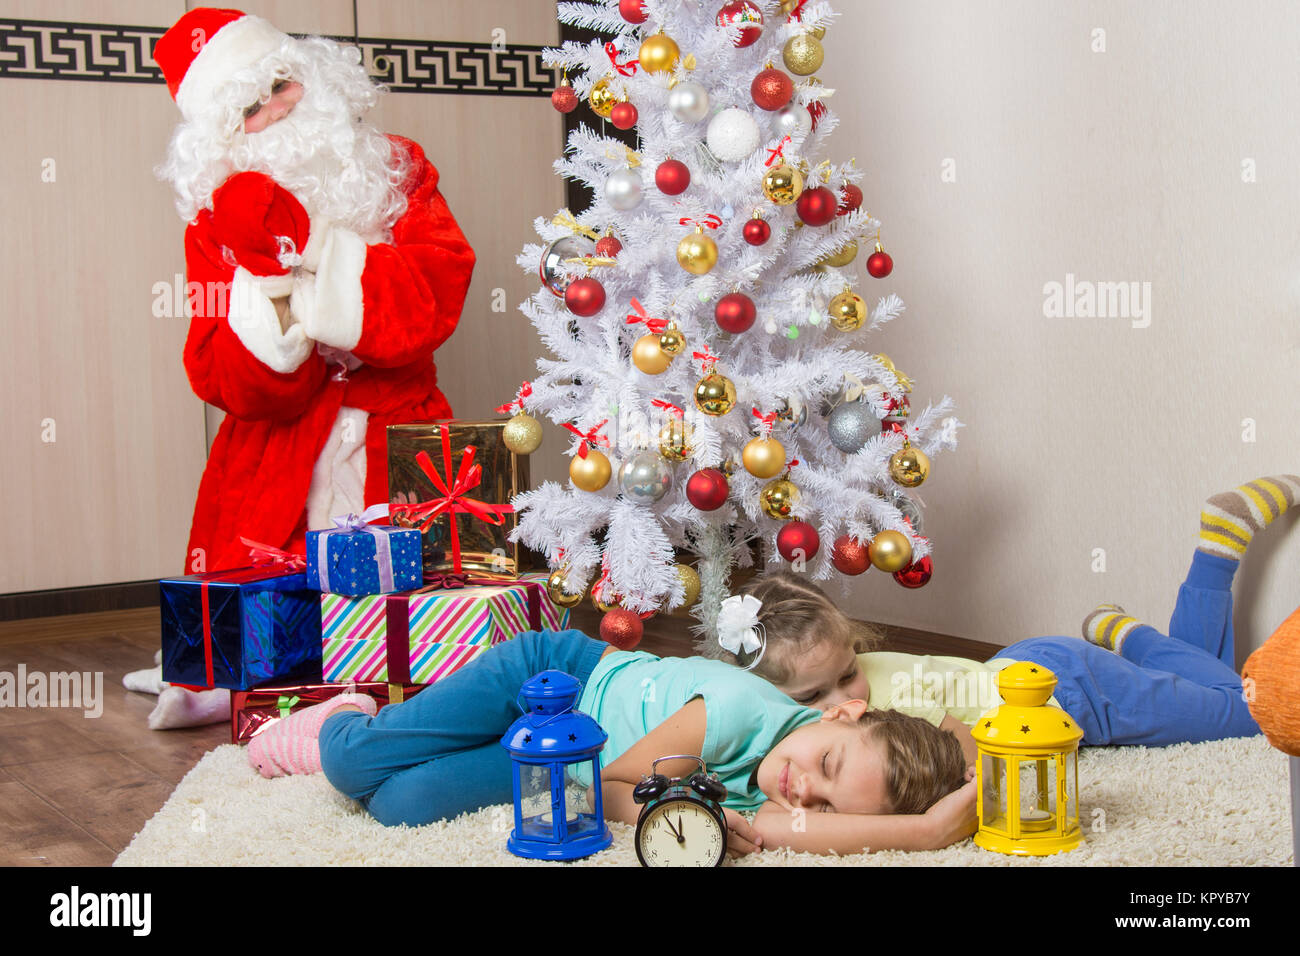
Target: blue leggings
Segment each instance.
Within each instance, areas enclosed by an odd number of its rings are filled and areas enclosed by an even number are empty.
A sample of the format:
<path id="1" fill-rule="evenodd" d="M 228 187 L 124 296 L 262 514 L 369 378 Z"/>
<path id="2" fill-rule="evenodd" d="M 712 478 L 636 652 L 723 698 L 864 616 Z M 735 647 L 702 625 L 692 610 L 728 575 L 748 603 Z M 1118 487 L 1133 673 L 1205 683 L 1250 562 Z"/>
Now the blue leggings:
<path id="1" fill-rule="evenodd" d="M 526 632 L 481 654 L 477 659 L 403 703 L 384 707 L 374 718 L 355 711 L 335 713 L 325 720 L 319 738 L 322 768 L 333 787 L 359 801 L 384 825 L 418 825 L 513 800 L 511 759 L 499 740 L 521 713 L 516 701 L 523 682 L 547 668 L 564 671 L 585 685 L 608 644 L 593 640 L 578 630 L 558 632 Z"/>
<path id="2" fill-rule="evenodd" d="M 1146 625 L 1139 625 L 1126 636 L 1119 655 L 1077 638 L 1045 637 L 1020 641 L 994 656 L 1041 663 L 1055 672 L 1059 681 L 1053 695 L 1084 731 L 1083 744 L 1156 746 L 1255 735 L 1261 733 L 1244 700 L 1242 679 L 1236 674 L 1233 643 L 1231 582 L 1238 563 L 1197 551 L 1180 591 L 1167 636 Z"/>

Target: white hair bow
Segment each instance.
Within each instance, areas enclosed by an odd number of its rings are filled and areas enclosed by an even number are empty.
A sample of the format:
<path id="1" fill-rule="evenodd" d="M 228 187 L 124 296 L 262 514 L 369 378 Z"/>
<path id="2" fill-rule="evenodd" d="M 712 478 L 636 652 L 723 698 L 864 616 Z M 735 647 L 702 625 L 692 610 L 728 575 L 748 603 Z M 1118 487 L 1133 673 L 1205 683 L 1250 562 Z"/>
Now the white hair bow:
<path id="1" fill-rule="evenodd" d="M 717 620 L 718 641 L 721 647 L 739 658 L 742 652 L 746 654 L 757 654 L 744 669 L 749 670 L 758 663 L 766 649 L 765 631 L 758 619 L 762 601 L 751 595 L 736 595 L 722 600 Z"/>

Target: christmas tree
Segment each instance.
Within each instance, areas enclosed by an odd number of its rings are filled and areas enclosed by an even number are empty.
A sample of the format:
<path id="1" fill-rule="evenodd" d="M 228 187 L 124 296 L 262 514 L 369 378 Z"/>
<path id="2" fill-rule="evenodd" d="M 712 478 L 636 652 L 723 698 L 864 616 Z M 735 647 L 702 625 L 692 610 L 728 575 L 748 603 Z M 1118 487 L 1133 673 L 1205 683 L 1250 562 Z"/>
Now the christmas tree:
<path id="1" fill-rule="evenodd" d="M 931 574 L 930 546 L 913 493 L 929 473 L 929 456 L 956 443 L 949 398 L 917 412 L 909 407 L 912 384 L 886 356 L 870 352 L 869 333 L 904 311 L 898 296 L 884 293 L 872 308 L 855 289 L 888 276 L 893 264 L 880 241 L 880 224 L 864 207 L 856 164 L 822 158 L 837 117 L 826 105 L 833 92 L 813 75 L 824 59 L 820 39 L 835 17 L 829 2 L 606 0 L 558 3 L 560 21 L 613 37 L 608 42 L 568 43 L 543 55 L 564 77 L 551 100 L 561 112 L 591 108 L 593 116 L 572 131 L 555 171 L 592 189 L 596 201 L 576 216 L 566 210 L 535 220 L 542 244 L 527 245 L 517 262 L 543 283 L 522 306 L 551 355 L 503 410 L 516 413 L 509 438 L 521 453 L 535 449 L 541 430 L 532 414 L 544 414 L 573 434 L 569 485 L 549 482 L 516 498 L 516 539 L 547 555 L 552 596 L 570 606 L 588 592 L 622 641 L 639 639 L 639 616 L 690 604 L 708 634 L 735 567 L 753 564 L 755 545 L 768 565 L 792 565 L 815 579 L 859 575 L 873 565 L 910 587 L 922 586 Z M 636 150 L 617 139 L 606 124 L 637 133 Z"/>

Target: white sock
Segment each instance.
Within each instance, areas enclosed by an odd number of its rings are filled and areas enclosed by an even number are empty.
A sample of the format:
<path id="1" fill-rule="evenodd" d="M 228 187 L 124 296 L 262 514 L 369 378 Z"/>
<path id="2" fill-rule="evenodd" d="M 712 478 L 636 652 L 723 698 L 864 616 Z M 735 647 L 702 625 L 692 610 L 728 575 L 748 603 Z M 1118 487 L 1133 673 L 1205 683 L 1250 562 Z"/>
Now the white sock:
<path id="1" fill-rule="evenodd" d="M 167 686 L 160 692 L 158 704 L 148 718 L 148 728 L 155 730 L 173 729 L 211 724 L 229 720 L 231 713 L 231 691 L 219 688 L 197 692 L 174 686 Z"/>
<path id="2" fill-rule="evenodd" d="M 123 677 L 123 686 L 129 690 L 155 695 L 159 695 L 168 685 L 163 681 L 161 671 L 161 664 L 153 667 L 128 673 Z"/>

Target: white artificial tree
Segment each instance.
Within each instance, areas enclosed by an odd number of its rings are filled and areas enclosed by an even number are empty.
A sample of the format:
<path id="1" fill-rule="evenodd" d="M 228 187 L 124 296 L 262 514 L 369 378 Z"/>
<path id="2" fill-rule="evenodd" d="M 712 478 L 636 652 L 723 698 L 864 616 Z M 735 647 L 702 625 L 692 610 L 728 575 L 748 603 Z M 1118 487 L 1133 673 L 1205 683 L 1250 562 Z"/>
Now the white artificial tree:
<path id="1" fill-rule="evenodd" d="M 602 598 L 638 613 L 681 606 L 685 587 L 675 564 L 694 557 L 702 585 L 695 615 L 710 628 L 734 567 L 749 565 L 755 540 L 769 564 L 790 566 L 775 545 L 784 521 L 765 515 L 759 497 L 771 479 L 755 477 L 742 466 L 743 447 L 766 429 L 783 444 L 798 497 L 793 514 L 816 528 L 821 548 L 799 567 L 818 581 L 840 575 L 832 561 L 833 543 L 844 534 L 864 545 L 885 530 L 904 534 L 915 563 L 931 554 L 930 540 L 919 533 L 917 506 L 890 473 L 891 457 L 907 442 L 929 456 L 955 444 L 956 423 L 948 397 L 882 431 L 880 420 L 906 402 L 910 382 L 870 349 L 870 332 L 904 311 L 899 297 L 885 293 L 853 332 L 833 327 L 827 307 L 842 293 L 878 282 L 863 271 L 865 251 L 844 267 L 824 264 L 878 239 L 880 226 L 863 205 L 819 226 L 803 224 L 796 205 L 775 203 L 764 190 L 764 176 L 782 164 L 802 170 L 805 191 L 824 185 L 837 197 L 862 177 L 852 161 L 838 163 L 822 158 L 837 119 L 826 103 L 834 92 L 809 75 L 790 74 L 794 89 L 788 108 L 770 111 L 757 105 L 750 86 L 762 69 L 786 65 L 783 49 L 833 26 L 835 14 L 828 2 L 688 0 L 642 0 L 645 23 L 630 23 L 623 15 L 636 0 L 558 3 L 559 20 L 614 37 L 545 50 L 546 65 L 561 70 L 584 112 L 596 93 L 635 106 L 638 149 L 629 151 L 595 114 L 571 133 L 556 173 L 590 186 L 596 201 L 573 219 L 566 210 L 535 221 L 542 244 L 528 244 L 517 261 L 534 276 L 553 243 L 583 234 L 615 236 L 622 248 L 598 265 L 570 262 L 552 268 L 555 288 L 591 276 L 605 291 L 604 307 L 580 317 L 545 283 L 521 306 L 550 352 L 514 407 L 588 434 L 600 423 L 614 477 L 596 492 L 549 482 L 514 499 L 520 520 L 514 536 L 565 571 L 565 589 L 576 594 L 599 580 Z M 690 435 L 688 459 L 670 464 L 672 487 L 661 497 L 623 493 L 619 467 L 643 450 L 657 454 L 664 402 L 680 408 Z M 632 364 L 632 347 L 648 330 L 641 316 L 671 321 L 687 343 L 660 374 L 648 374 Z M 870 408 L 872 426 L 859 449 L 848 454 L 830 442 L 827 414 L 849 401 Z M 717 372 L 734 382 L 736 405 L 724 415 L 704 414 L 694 401 L 704 371 L 697 352 L 717 356 Z M 685 496 L 688 476 L 710 466 L 729 471 L 729 495 L 717 510 L 699 511 Z M 744 332 L 723 332 L 713 314 L 720 297 L 740 291 L 753 301 L 758 320 Z M 678 263 L 678 244 L 698 229 L 716 242 L 717 264 L 698 275 Z M 656 170 L 671 158 L 689 169 L 689 187 L 675 196 L 656 188 Z M 742 231 L 755 212 L 770 225 L 770 238 L 759 246 L 746 241 Z M 672 39 L 680 55 L 666 62 L 662 37 L 645 47 L 648 64 L 630 65 L 657 32 Z M 750 38 L 754 13 L 762 16 L 761 36 L 747 46 L 736 45 Z M 559 245 L 590 250 L 590 239 Z M 577 456 L 582 440 L 574 434 L 570 454 Z M 733 22 L 718 23 L 724 6 Z"/>

